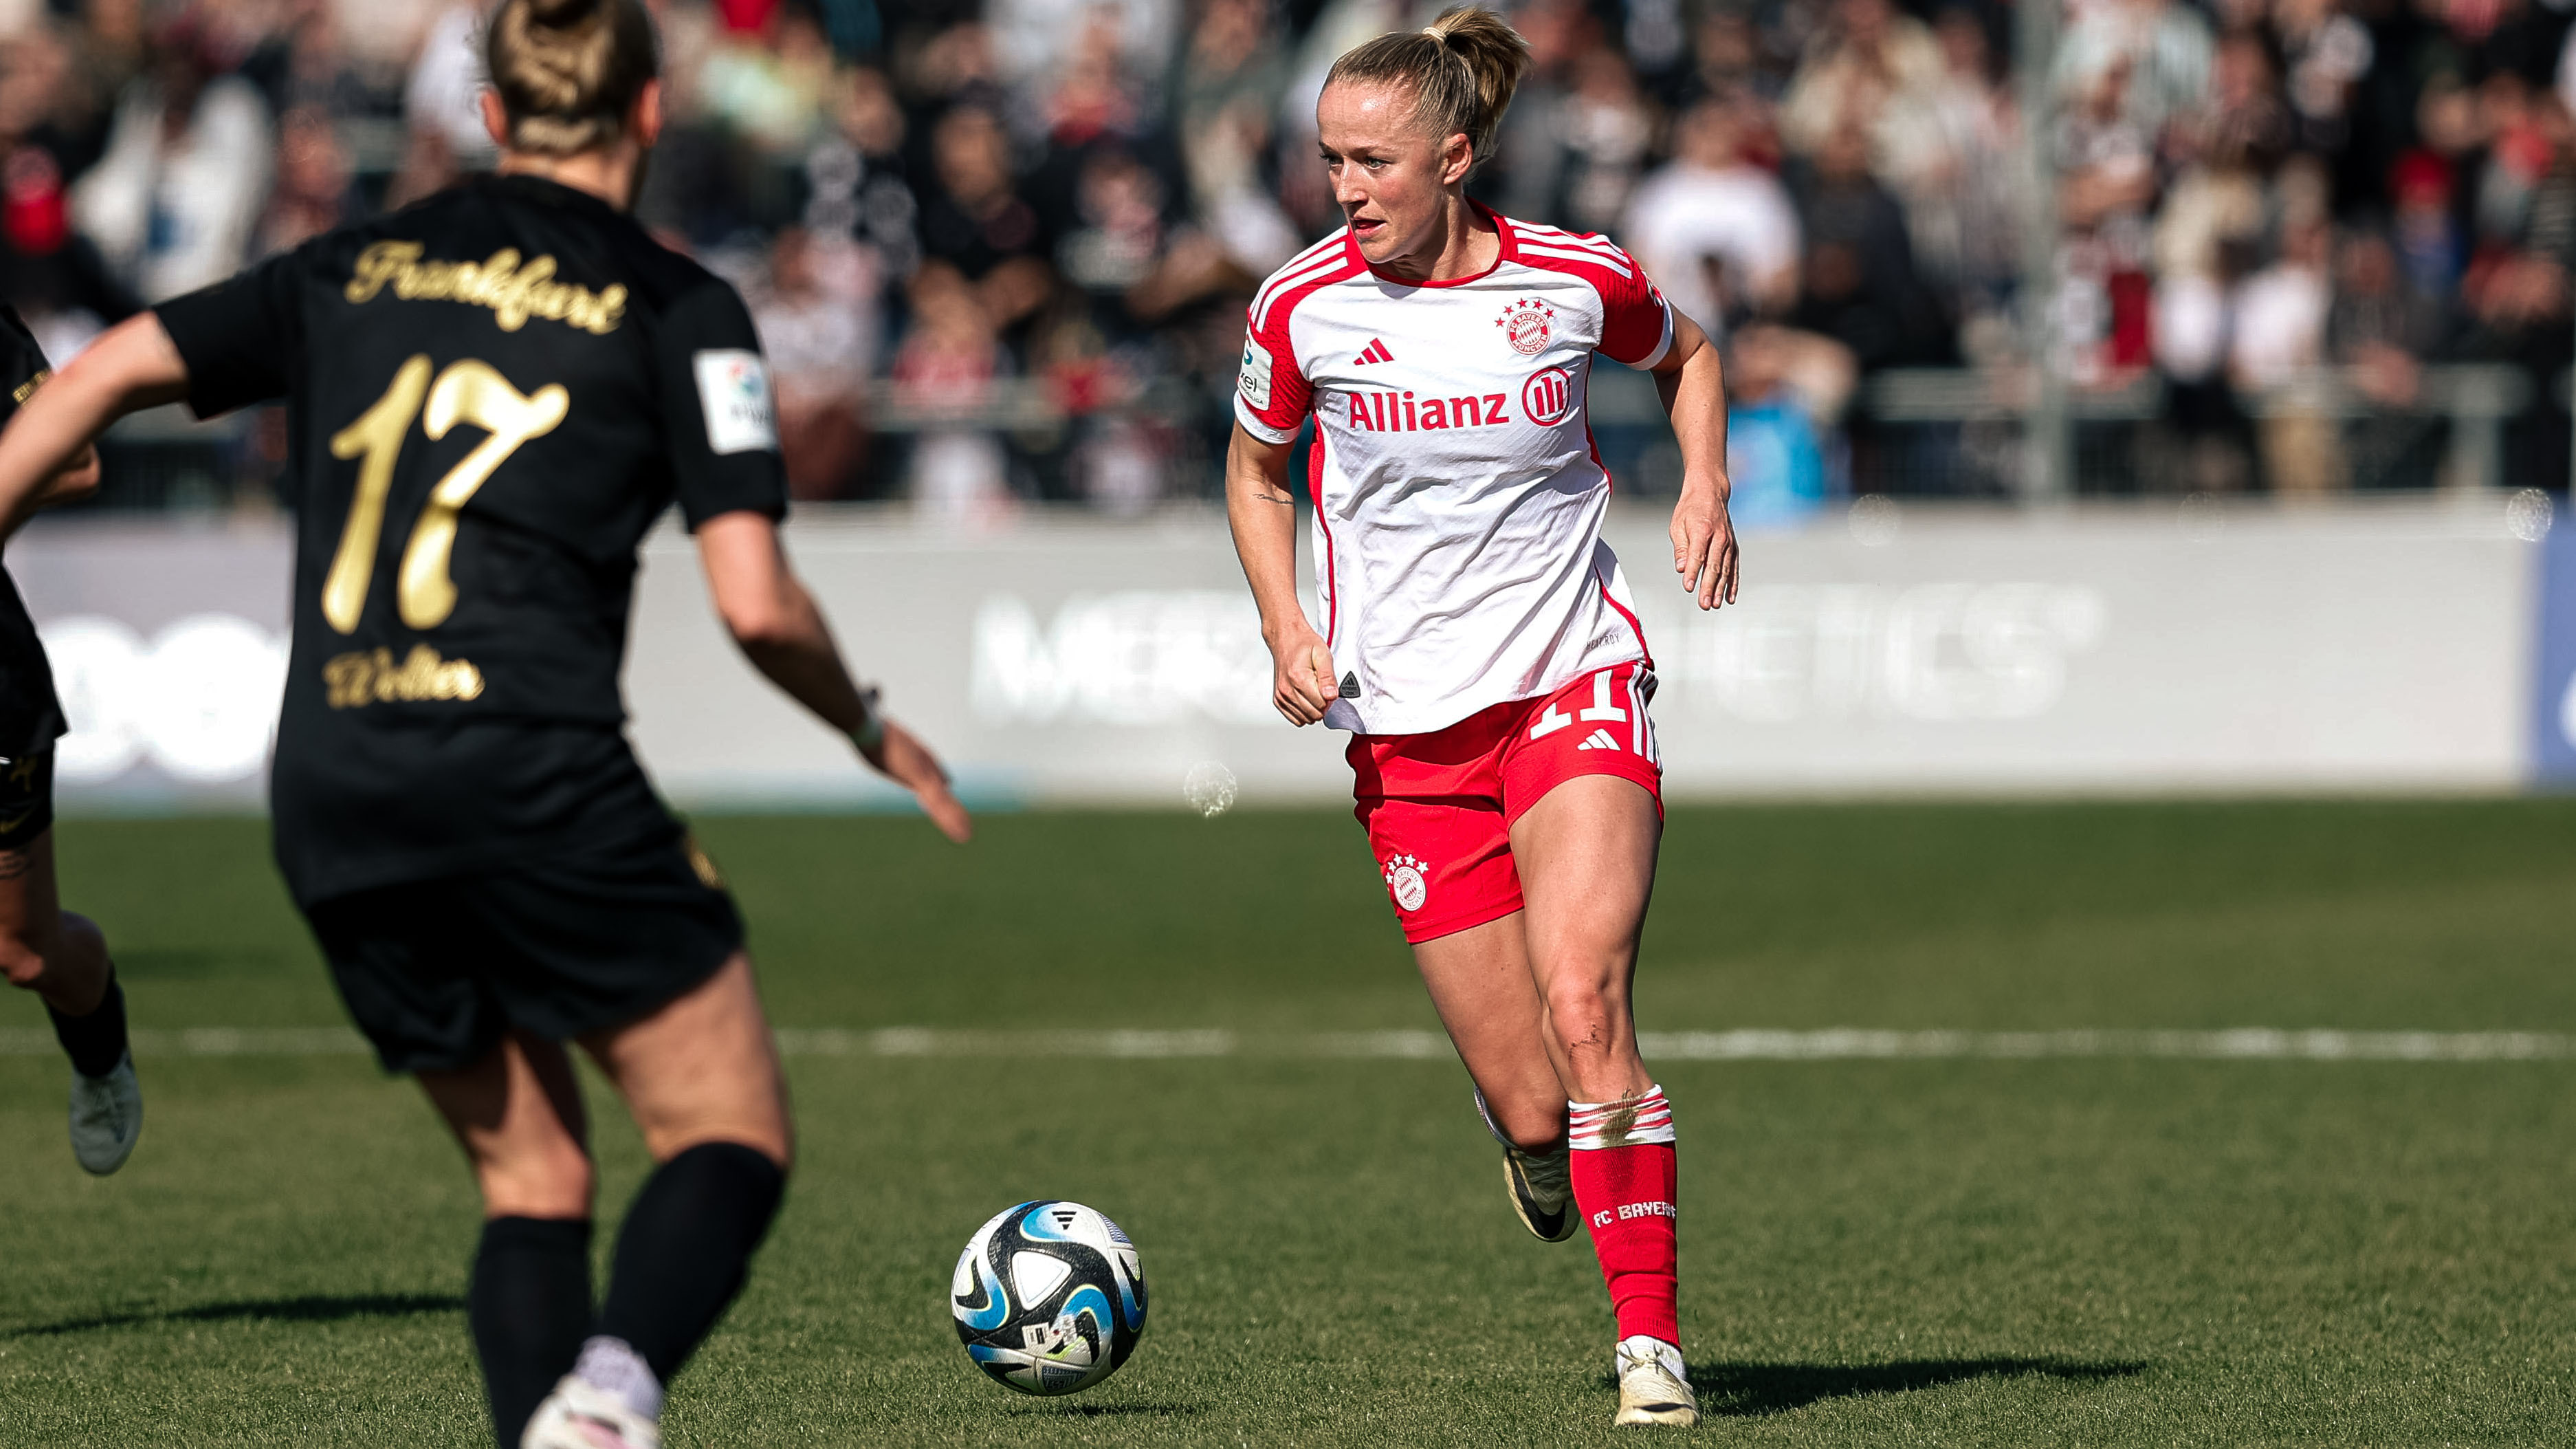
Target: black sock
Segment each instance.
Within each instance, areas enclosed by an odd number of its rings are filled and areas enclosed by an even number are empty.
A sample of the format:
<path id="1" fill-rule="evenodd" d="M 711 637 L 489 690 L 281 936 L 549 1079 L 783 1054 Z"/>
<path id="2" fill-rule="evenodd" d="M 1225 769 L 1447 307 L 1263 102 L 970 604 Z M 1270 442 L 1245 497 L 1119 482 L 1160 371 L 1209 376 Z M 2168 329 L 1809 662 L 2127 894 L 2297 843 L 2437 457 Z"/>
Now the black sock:
<path id="1" fill-rule="evenodd" d="M 123 994 L 111 966 L 108 985 L 98 1006 L 83 1016 L 67 1016 L 47 1003 L 47 1009 L 58 1041 L 78 1072 L 94 1079 L 111 1073 L 129 1049 Z"/>
<path id="2" fill-rule="evenodd" d="M 750 1256 L 763 1238 L 783 1192 L 785 1173 L 765 1155 L 739 1143 L 717 1142 L 684 1150 L 655 1171 L 639 1192 L 621 1228 L 598 1334 L 623 1340 L 641 1356 L 665 1386 L 711 1329 L 742 1285 Z"/>
<path id="3" fill-rule="evenodd" d="M 558 1380 L 571 1370 L 593 1323 L 589 1253 L 592 1234 L 591 1221 L 501 1217 L 485 1221 L 468 1293 L 469 1323 L 482 1367 L 498 1445 L 516 1449 L 530 1417 Z"/>

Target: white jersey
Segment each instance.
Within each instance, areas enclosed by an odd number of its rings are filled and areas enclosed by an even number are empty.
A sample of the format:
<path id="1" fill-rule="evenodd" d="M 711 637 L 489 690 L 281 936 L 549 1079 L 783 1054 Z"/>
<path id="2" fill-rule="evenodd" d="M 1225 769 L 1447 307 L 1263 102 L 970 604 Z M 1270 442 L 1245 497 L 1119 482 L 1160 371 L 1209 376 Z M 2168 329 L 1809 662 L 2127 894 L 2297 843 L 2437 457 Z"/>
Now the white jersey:
<path id="1" fill-rule="evenodd" d="M 1592 443 L 1584 404 L 1595 353 L 1639 369 L 1659 363 L 1672 344 L 1672 311 L 1634 262 L 1608 240 L 1494 217 L 1501 255 L 1485 274 L 1450 282 L 1409 282 L 1375 274 L 1345 230 L 1308 249 L 1271 277 L 1253 301 L 1236 405 L 1237 421 L 1258 438 L 1285 444 L 1311 412 L 1318 427 L 1310 455 L 1321 624 L 1342 683 L 1326 724 L 1377 735 L 1433 732 L 1495 704 L 1548 695 L 1590 672 L 1650 657 L 1615 556 L 1598 535 L 1612 485 Z"/>

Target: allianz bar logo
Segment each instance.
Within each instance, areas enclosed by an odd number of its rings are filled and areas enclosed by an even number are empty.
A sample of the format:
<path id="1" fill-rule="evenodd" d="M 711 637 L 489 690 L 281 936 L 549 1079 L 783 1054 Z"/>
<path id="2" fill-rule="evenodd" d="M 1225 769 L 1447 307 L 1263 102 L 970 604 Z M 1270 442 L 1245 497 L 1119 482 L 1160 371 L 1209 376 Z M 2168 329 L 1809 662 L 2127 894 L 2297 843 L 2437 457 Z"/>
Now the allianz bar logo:
<path id="1" fill-rule="evenodd" d="M 1353 431 L 1410 432 L 1498 426 L 1514 421 L 1507 411 L 1507 394 L 1501 392 L 1447 397 L 1417 398 L 1413 391 L 1345 391 L 1348 425 Z"/>

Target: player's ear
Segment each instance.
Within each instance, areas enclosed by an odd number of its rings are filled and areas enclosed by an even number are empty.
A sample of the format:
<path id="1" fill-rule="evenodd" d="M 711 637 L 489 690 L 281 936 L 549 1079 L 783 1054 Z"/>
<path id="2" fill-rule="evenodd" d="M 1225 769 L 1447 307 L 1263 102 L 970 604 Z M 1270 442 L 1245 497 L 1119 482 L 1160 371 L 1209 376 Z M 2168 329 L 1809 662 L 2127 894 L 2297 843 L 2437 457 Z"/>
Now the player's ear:
<path id="1" fill-rule="evenodd" d="M 662 81 L 655 79 L 646 82 L 639 92 L 626 120 L 627 132 L 639 146 L 648 149 L 656 145 L 664 121 Z"/>
<path id="2" fill-rule="evenodd" d="M 1462 183 L 1472 166 L 1474 158 L 1471 139 L 1465 133 L 1454 133 L 1445 140 L 1442 156 L 1441 179 L 1443 186 Z"/>
<path id="3" fill-rule="evenodd" d="M 507 148 L 510 144 L 509 124 L 506 112 L 495 90 L 487 87 L 479 92 L 478 99 L 481 116 L 487 132 L 498 147 Z"/>

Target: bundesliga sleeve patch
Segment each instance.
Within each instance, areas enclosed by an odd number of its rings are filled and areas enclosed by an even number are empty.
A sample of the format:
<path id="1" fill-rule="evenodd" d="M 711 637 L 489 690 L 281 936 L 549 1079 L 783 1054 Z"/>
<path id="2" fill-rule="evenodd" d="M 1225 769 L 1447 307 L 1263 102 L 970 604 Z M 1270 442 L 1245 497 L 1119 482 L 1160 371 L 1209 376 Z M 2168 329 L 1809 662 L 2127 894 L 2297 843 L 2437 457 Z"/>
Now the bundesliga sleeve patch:
<path id="1" fill-rule="evenodd" d="M 1265 411 L 1271 406 L 1272 388 L 1272 360 L 1267 349 L 1254 340 L 1247 339 L 1239 375 L 1239 391 L 1248 405 L 1257 412 Z"/>
<path id="2" fill-rule="evenodd" d="M 701 350 L 693 355 L 694 374 L 706 423 L 709 449 L 718 456 L 750 451 L 774 450 L 778 447 L 769 377 L 759 353 L 744 349 Z"/>

